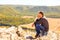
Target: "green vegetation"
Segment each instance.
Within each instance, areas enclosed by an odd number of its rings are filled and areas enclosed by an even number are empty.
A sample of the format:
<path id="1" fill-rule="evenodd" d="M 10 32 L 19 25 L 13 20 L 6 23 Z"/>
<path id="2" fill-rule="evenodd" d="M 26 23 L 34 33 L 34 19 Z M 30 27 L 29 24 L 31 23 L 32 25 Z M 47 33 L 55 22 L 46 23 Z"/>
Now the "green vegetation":
<path id="1" fill-rule="evenodd" d="M 0 23 L 13 25 L 17 26 L 21 24 L 27 24 L 33 22 L 33 18 L 23 18 L 16 16 L 5 16 L 1 15 L 0 18 Z"/>
<path id="2" fill-rule="evenodd" d="M 13 25 L 17 26 L 23 24 L 27 24 L 33 22 L 33 18 L 23 18 L 20 16 L 24 16 L 28 13 L 24 12 L 24 14 L 22 11 L 22 13 L 14 9 L 13 7 L 9 6 L 0 6 L 0 24 L 4 26 L 5 25 Z"/>
<path id="3" fill-rule="evenodd" d="M 60 18 L 60 17 L 59 13 L 53 12 L 48 12 L 50 13 L 46 13 L 45 16 L 49 18 Z"/>

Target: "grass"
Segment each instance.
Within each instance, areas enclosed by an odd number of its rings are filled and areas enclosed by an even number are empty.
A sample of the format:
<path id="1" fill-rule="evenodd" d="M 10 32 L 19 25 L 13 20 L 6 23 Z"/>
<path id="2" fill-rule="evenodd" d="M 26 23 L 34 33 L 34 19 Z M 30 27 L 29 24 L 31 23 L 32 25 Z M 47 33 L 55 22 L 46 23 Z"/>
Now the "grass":
<path id="1" fill-rule="evenodd" d="M 33 22 L 34 19 L 32 18 L 21 18 L 21 16 L 9 16 L 1 14 L 0 15 L 0 23 L 4 24 L 8 24 L 17 26 L 23 24 L 27 24 Z M 32 20 L 31 21 L 31 19 L 32 19 Z"/>
<path id="2" fill-rule="evenodd" d="M 60 17 L 59 13 L 53 12 L 47 12 L 49 13 L 45 13 L 45 16 L 49 18 L 60 18 Z"/>

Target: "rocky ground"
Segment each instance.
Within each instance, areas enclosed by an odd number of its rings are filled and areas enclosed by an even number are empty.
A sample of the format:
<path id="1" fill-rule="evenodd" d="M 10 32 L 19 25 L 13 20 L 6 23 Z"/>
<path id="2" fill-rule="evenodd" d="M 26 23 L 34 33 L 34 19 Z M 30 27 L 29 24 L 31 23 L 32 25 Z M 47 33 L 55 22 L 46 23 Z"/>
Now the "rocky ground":
<path id="1" fill-rule="evenodd" d="M 50 25 L 48 35 L 46 36 L 40 37 L 36 39 L 32 39 L 32 36 L 34 38 L 36 32 L 34 32 L 31 30 L 32 31 L 22 29 L 22 26 L 26 26 L 28 28 L 34 29 L 34 27 L 31 27 L 31 24 L 23 25 L 18 26 L 18 28 L 14 27 L 16 26 L 12 26 L 9 28 L 0 28 L 0 40 L 60 40 L 60 20 L 59 22 L 60 19 L 48 18 L 49 24 Z"/>

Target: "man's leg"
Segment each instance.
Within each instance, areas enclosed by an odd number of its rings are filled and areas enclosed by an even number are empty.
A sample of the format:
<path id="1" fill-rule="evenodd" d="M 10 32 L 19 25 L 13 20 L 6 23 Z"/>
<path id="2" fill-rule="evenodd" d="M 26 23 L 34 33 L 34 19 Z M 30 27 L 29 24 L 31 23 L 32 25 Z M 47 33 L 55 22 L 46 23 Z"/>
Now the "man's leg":
<path id="1" fill-rule="evenodd" d="M 40 31 L 41 30 L 36 30 L 36 33 L 35 38 L 39 37 Z"/>
<path id="2" fill-rule="evenodd" d="M 40 25 L 40 29 L 42 32 L 42 36 L 43 36 L 48 32 L 45 31 L 45 27 Z"/>
<path id="3" fill-rule="evenodd" d="M 37 31 L 38 29 L 37 34 L 40 34 L 40 29 L 42 32 L 42 36 L 44 36 L 45 30 L 45 28 L 39 24 L 37 24 L 36 27 Z"/>
<path id="4" fill-rule="evenodd" d="M 36 38 L 40 36 L 39 33 L 40 35 L 40 28 L 38 23 L 35 27 L 36 27 L 36 35 L 35 36 Z"/>

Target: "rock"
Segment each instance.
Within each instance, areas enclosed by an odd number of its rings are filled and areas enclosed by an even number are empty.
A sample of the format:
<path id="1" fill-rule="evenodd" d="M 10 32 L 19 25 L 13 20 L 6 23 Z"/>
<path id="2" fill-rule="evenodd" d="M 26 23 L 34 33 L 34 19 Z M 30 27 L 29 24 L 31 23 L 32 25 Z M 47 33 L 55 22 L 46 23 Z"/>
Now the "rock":
<path id="1" fill-rule="evenodd" d="M 5 28 L 0 28 L 0 40 L 56 40 L 60 40 L 60 34 L 59 34 L 54 31 L 49 31 L 47 36 L 39 37 L 41 38 L 33 39 L 33 37 L 31 36 L 35 35 L 35 32 L 28 31 L 26 32 L 20 27 L 22 26 L 18 26 L 18 28 L 17 28 L 14 26 L 11 27 L 7 29 Z M 19 31 L 18 32 L 18 33 L 15 32 Z M 20 36 L 17 35 L 20 34 Z"/>
<path id="2" fill-rule="evenodd" d="M 40 38 L 43 40 L 57 40 L 59 38 L 56 38 L 60 35 L 58 35 L 53 31 L 49 31 L 47 36 L 44 36 Z"/>

